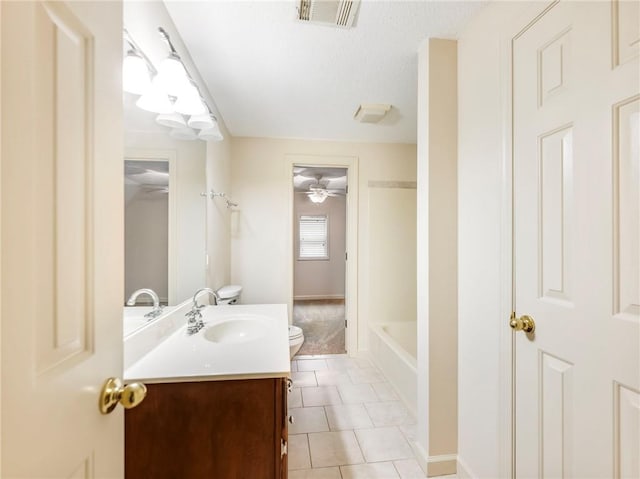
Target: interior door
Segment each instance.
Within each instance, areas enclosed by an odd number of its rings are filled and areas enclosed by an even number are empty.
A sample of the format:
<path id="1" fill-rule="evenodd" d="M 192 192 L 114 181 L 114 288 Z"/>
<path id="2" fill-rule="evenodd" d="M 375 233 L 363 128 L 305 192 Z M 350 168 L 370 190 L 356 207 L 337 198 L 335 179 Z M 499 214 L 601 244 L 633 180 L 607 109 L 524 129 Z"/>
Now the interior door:
<path id="1" fill-rule="evenodd" d="M 550 5 L 539 17 L 522 22 L 528 26 L 512 40 L 513 84 L 514 232 L 515 310 L 518 316 L 529 315 L 535 322 L 534 333 L 515 332 L 516 379 L 516 477 L 640 478 L 640 283 L 639 279 L 640 177 L 640 111 L 638 50 L 640 35 L 638 1 L 559 2 Z M 511 327 L 526 327 L 526 321 L 514 321 Z"/>
<path id="2" fill-rule="evenodd" d="M 1 2 L 2 139 L 1 172 L 2 335 L 2 477 L 54 478 L 122 477 L 123 473 L 123 416 L 121 408 L 106 417 L 98 409 L 99 393 L 106 377 L 122 375 L 122 306 L 123 277 L 122 214 L 123 208 L 121 90 L 120 84 L 122 19 L 121 6 L 118 2 Z"/>

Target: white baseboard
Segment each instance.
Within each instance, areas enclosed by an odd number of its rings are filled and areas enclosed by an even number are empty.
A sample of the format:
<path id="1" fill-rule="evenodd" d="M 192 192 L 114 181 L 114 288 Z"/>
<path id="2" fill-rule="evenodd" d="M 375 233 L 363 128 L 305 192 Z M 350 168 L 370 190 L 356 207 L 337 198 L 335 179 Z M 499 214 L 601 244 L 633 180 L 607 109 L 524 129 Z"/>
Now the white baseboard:
<path id="1" fill-rule="evenodd" d="M 421 445 L 417 442 L 413 441 L 409 441 L 415 455 L 416 459 L 423 471 L 427 474 L 428 470 L 428 465 L 429 461 L 428 455 Z"/>
<path id="2" fill-rule="evenodd" d="M 412 442 L 410 443 L 417 461 L 422 469 L 428 477 L 440 476 L 456 474 L 457 468 L 457 455 L 455 454 L 429 456 L 420 444 L 416 442 Z"/>
<path id="3" fill-rule="evenodd" d="M 473 473 L 469 467 L 459 455 L 457 458 L 457 471 L 458 479 L 474 479 L 479 477 Z"/>
<path id="4" fill-rule="evenodd" d="M 336 300 L 340 299 L 344 300 L 345 298 L 344 294 L 337 294 L 335 295 L 297 295 L 292 298 L 295 300 L 319 300 L 328 299 L 326 300 L 336 299 Z"/>

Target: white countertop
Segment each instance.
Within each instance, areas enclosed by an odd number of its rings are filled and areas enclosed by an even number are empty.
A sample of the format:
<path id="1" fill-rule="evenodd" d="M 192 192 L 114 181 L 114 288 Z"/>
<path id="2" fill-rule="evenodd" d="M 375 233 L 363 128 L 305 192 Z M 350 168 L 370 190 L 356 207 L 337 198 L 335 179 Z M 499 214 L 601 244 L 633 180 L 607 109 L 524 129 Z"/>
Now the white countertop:
<path id="1" fill-rule="evenodd" d="M 124 371 L 124 379 L 128 381 L 137 380 L 150 383 L 167 382 L 183 382 L 200 380 L 252 379 L 290 376 L 290 370 L 287 309 L 285 304 L 268 304 L 266 305 L 235 305 L 207 306 L 202 311 L 205 327 L 196 334 L 188 336 L 186 332 L 186 317 L 183 325 Z M 244 340 L 240 339 L 236 342 L 212 341 L 205 338 L 208 330 L 216 325 L 231 320 L 241 321 L 252 320 L 258 322 L 260 333 L 256 338 Z"/>

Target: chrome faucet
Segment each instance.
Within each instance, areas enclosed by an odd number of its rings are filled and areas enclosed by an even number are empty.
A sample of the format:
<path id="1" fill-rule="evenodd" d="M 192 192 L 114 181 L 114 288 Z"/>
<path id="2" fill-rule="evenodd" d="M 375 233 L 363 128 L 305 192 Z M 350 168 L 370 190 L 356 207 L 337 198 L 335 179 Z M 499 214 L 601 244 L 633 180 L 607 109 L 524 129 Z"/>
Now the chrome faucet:
<path id="1" fill-rule="evenodd" d="M 187 334 L 192 335 L 197 333 L 204 327 L 204 323 L 202 319 L 202 315 L 200 311 L 206 305 L 198 305 L 197 300 L 199 295 L 206 292 L 213 297 L 215 306 L 217 303 L 219 298 L 216 292 L 209 288 L 202 288 L 197 290 L 193 297 L 192 309 L 185 315 L 188 319 L 187 324 Z"/>
<path id="2" fill-rule="evenodd" d="M 137 298 L 142 294 L 146 294 L 150 296 L 153 302 L 153 309 L 149 312 L 143 316 L 149 320 L 151 320 L 159 316 L 162 312 L 163 308 L 160 304 L 159 297 L 152 289 L 144 288 L 143 289 L 139 289 L 133 292 L 129 298 L 126 303 L 127 306 L 135 306 Z"/>
<path id="3" fill-rule="evenodd" d="M 213 297 L 214 301 L 213 305 L 217 305 L 219 299 L 220 299 L 217 293 L 213 290 L 210 288 L 206 287 L 200 289 L 194 294 L 193 299 L 193 307 L 196 308 L 200 309 L 202 306 L 197 305 L 197 299 L 200 294 L 206 292 L 210 294 Z"/>

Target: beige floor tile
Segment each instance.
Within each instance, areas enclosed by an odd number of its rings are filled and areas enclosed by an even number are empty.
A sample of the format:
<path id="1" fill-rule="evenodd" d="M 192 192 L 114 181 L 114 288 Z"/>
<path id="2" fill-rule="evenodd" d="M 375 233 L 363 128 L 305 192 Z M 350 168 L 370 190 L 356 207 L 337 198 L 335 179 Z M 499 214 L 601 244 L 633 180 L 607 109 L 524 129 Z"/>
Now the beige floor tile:
<path id="1" fill-rule="evenodd" d="M 327 468 L 321 468 L 301 470 L 290 471 L 288 475 L 288 479 L 342 479 L 339 467 L 331 467 Z"/>
<path id="2" fill-rule="evenodd" d="M 316 377 L 318 386 L 325 386 L 343 384 L 351 384 L 351 379 L 346 371 L 328 370 L 322 371 L 316 371 Z"/>
<path id="3" fill-rule="evenodd" d="M 309 442 L 311 458 L 311 462 L 314 468 L 322 467 L 357 464 L 365 462 L 361 451 L 353 431 L 339 431 L 337 432 L 331 432 L 313 433 L 309 434 Z"/>
<path id="4" fill-rule="evenodd" d="M 304 407 L 308 407 L 340 404 L 342 403 L 341 398 L 336 387 L 334 386 L 323 386 L 321 387 L 314 387 L 304 388 L 302 391 L 302 398 Z"/>
<path id="5" fill-rule="evenodd" d="M 415 442 L 417 438 L 417 425 L 418 424 L 415 423 L 411 424 L 407 424 L 399 426 L 400 429 L 404 435 L 408 442 Z"/>
<path id="6" fill-rule="evenodd" d="M 395 391 L 389 382 L 383 382 L 381 383 L 373 383 L 371 384 L 378 397 L 380 401 L 385 401 L 398 400 L 399 398 Z"/>
<path id="7" fill-rule="evenodd" d="M 367 358 L 353 358 L 358 367 L 363 368 L 376 368 L 374 364 Z"/>
<path id="8" fill-rule="evenodd" d="M 415 459 L 406 459 L 404 460 L 394 461 L 395 467 L 399 474 L 401 479 L 423 479 L 427 477 L 423 470 Z"/>
<path id="9" fill-rule="evenodd" d="M 366 368 L 364 369 L 349 369 L 348 373 L 351 379 L 354 384 L 367 383 L 377 383 L 386 381 L 386 379 L 377 369 L 371 368 Z"/>
<path id="10" fill-rule="evenodd" d="M 366 410 L 362 404 L 341 404 L 343 405 L 325 406 L 325 409 L 329 423 L 329 426 L 332 431 L 339 430 L 350 430 L 360 428 L 371 428 L 374 426 Z"/>
<path id="11" fill-rule="evenodd" d="M 309 469 L 311 466 L 308 441 L 306 433 L 299 435 L 289 435 L 288 440 L 288 470 L 305 469 Z"/>
<path id="12" fill-rule="evenodd" d="M 382 427 L 380 428 L 356 430 L 355 433 L 365 458 L 367 462 L 391 461 L 396 460 L 414 458 L 411 447 L 397 427 Z"/>
<path id="13" fill-rule="evenodd" d="M 321 432 L 330 430 L 329 429 L 324 407 L 307 407 L 305 408 L 290 408 L 289 413 L 293 419 L 293 423 L 289 425 L 289 434 L 301 434 L 313 432 Z"/>
<path id="14" fill-rule="evenodd" d="M 415 423 L 415 420 L 401 401 L 388 401 L 384 402 L 366 403 L 365 406 L 370 417 L 376 427 L 409 424 Z"/>
<path id="15" fill-rule="evenodd" d="M 293 382 L 293 387 L 316 387 L 317 383 L 315 373 L 312 371 L 308 371 L 304 372 L 291 372 L 291 378 Z"/>
<path id="16" fill-rule="evenodd" d="M 355 359 L 344 356 L 342 357 L 336 357 L 325 360 L 330 370 L 345 371 L 349 369 L 356 368 L 360 368 L 359 364 Z"/>
<path id="17" fill-rule="evenodd" d="M 323 359 L 297 359 L 297 365 L 298 371 L 311 371 L 326 370 L 328 369 L 326 361 Z"/>
<path id="18" fill-rule="evenodd" d="M 342 479 L 398 479 L 400 478 L 392 462 L 380 462 L 378 463 L 365 464 L 349 466 L 343 466 L 340 468 L 342 473 Z"/>
<path id="19" fill-rule="evenodd" d="M 370 384 L 339 384 L 337 387 L 343 403 L 355 403 L 374 402 L 378 400 L 378 397 Z"/>
<path id="20" fill-rule="evenodd" d="M 288 394 L 288 407 L 291 408 L 295 408 L 302 407 L 302 401 L 301 388 L 293 388 Z"/>

